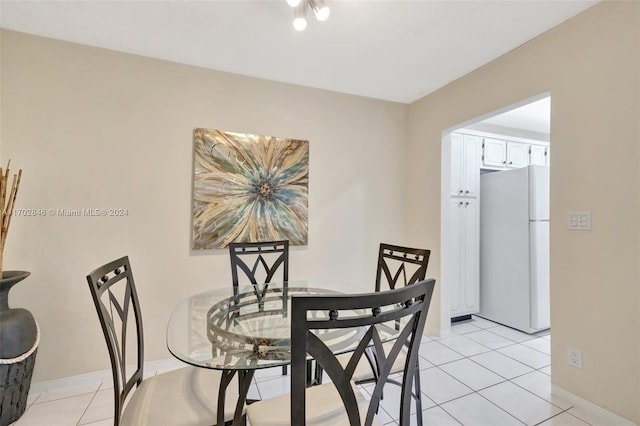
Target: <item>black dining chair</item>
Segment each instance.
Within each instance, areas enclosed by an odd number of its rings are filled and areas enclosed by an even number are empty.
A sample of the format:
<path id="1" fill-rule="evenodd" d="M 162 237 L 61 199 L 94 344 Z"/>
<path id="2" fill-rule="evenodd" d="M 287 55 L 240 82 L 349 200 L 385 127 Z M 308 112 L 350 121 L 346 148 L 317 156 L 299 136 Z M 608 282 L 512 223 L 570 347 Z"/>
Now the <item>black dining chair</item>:
<path id="1" fill-rule="evenodd" d="M 414 376 L 419 375 L 417 367 L 418 351 L 435 282 L 431 278 L 399 289 L 357 295 L 342 294 L 336 295 L 311 295 L 293 296 L 292 303 L 291 358 L 292 362 L 291 394 L 257 402 L 247 407 L 247 419 L 252 426 L 315 425 L 345 425 L 356 426 L 381 424 L 376 415 L 385 385 L 392 383 L 401 386 L 400 411 L 398 415 L 400 426 L 409 426 Z M 353 374 L 367 347 L 372 345 L 376 347 L 379 372 L 379 378 L 368 401 L 361 393 L 353 380 Z M 324 332 L 343 329 L 350 331 L 345 336 L 360 336 L 346 366 L 341 365 L 333 352 L 333 347 L 322 339 Z M 307 355 L 315 359 L 332 381 L 321 385 L 307 387 L 305 372 Z M 390 377 L 392 367 L 404 346 L 408 350 L 400 382 Z M 389 351 L 385 351 L 382 343 L 385 327 L 394 329 L 396 324 L 401 324 L 396 338 Z"/>
<path id="2" fill-rule="evenodd" d="M 238 287 L 240 280 L 239 270 L 243 272 L 246 277 L 252 285 L 258 285 L 271 282 L 280 269 L 282 273 L 281 278 L 282 281 L 288 281 L 289 245 L 289 240 L 283 240 L 281 241 L 257 242 L 235 242 L 229 244 L 229 249 L 232 273 L 232 283 L 234 287 Z"/>
<path id="3" fill-rule="evenodd" d="M 222 375 L 219 371 L 191 366 L 144 378 L 144 348 L 142 315 L 129 259 L 125 256 L 97 268 L 87 275 L 87 280 L 106 342 L 111 364 L 114 395 L 114 426 L 201 425 L 212 425 L 218 423 L 218 414 L 224 408 L 224 421 L 233 421 L 238 395 L 238 386 L 229 386 L 225 401 L 217 400 Z"/>
<path id="4" fill-rule="evenodd" d="M 379 247 L 375 285 L 376 292 L 403 287 L 425 279 L 431 250 L 406 247 L 384 243 L 381 243 Z M 375 363 L 375 348 L 368 348 L 365 356 L 357 366 L 353 376 L 355 382 L 360 384 L 377 381 L 379 373 Z M 414 392 L 418 409 L 418 416 L 421 423 L 421 392 L 419 376 L 415 376 Z M 402 371 L 406 360 L 407 351 L 405 347 L 400 353 L 391 371 L 393 373 Z M 348 359 L 345 354 L 339 357 L 341 364 L 346 365 Z M 390 345 L 385 344 L 385 349 L 389 349 Z M 419 362 L 417 368 L 419 369 Z"/>
<path id="5" fill-rule="evenodd" d="M 237 293 L 240 283 L 241 276 L 238 271 L 242 271 L 245 277 L 254 288 L 254 292 L 258 298 L 265 297 L 268 286 L 263 285 L 270 283 L 277 275 L 281 271 L 281 281 L 288 282 L 289 255 L 289 240 L 281 240 L 279 241 L 257 242 L 236 242 L 228 244 L 229 250 L 232 274 L 232 284 Z M 283 309 L 286 316 L 287 305 L 283 297 Z M 287 375 L 287 366 L 282 366 L 283 375 Z"/>
<path id="6" fill-rule="evenodd" d="M 413 248 L 381 243 L 379 249 L 376 278 L 375 287 L 376 292 L 386 289 L 395 289 L 399 284 L 406 286 L 425 279 L 430 255 L 430 250 Z"/>

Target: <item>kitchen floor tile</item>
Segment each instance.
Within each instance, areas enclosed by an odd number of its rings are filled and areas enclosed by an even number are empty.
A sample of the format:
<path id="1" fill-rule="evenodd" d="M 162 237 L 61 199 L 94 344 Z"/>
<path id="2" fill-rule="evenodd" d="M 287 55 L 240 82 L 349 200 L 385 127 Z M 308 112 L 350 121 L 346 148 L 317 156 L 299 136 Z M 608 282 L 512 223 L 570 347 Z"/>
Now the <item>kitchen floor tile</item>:
<path id="1" fill-rule="evenodd" d="M 290 376 L 281 376 L 281 377 L 263 381 L 257 383 L 257 387 L 262 398 L 263 399 L 267 399 L 275 397 L 280 395 L 285 394 L 290 392 Z"/>
<path id="2" fill-rule="evenodd" d="M 472 393 L 473 390 L 443 371 L 438 368 L 432 368 L 420 371 L 421 385 L 421 390 L 423 394 L 438 404 Z"/>
<path id="3" fill-rule="evenodd" d="M 78 424 L 81 425 L 111 418 L 114 416 L 114 397 L 113 390 L 103 390 L 96 393 L 80 420 Z"/>
<path id="4" fill-rule="evenodd" d="M 423 426 L 461 426 L 461 424 L 452 417 L 440 407 L 436 406 L 423 411 Z M 417 425 L 417 419 L 415 414 L 411 416 L 411 426 Z"/>
<path id="5" fill-rule="evenodd" d="M 465 322 L 461 322 L 453 324 L 452 323 L 451 329 L 451 333 L 454 334 L 464 334 L 475 331 L 479 331 L 481 329 L 472 323 L 467 321 L 463 321 Z"/>
<path id="6" fill-rule="evenodd" d="M 497 326 L 499 327 L 494 327 L 488 330 L 492 333 L 496 334 L 518 343 L 530 340 L 536 337 L 505 326 Z"/>
<path id="7" fill-rule="evenodd" d="M 505 382 L 477 392 L 512 415 L 528 425 L 535 425 L 552 417 L 560 413 L 562 410 L 554 405 L 543 399 L 510 382 Z"/>
<path id="8" fill-rule="evenodd" d="M 419 357 L 419 369 L 422 370 L 434 367 L 434 364 L 433 364 L 426 359 L 422 357 Z"/>
<path id="9" fill-rule="evenodd" d="M 551 394 L 550 335 L 543 333 L 529 336 L 476 317 L 469 321 L 455 325 L 458 331 L 447 337 L 425 339 L 420 346 L 420 372 L 424 425 L 485 426 L 535 424 L 542 426 L 578 426 L 611 424 L 611 418 L 605 418 L 602 412 L 584 407 L 573 407 L 571 403 Z M 36 386 L 32 387 L 26 412 L 13 426 L 111 426 L 113 422 L 113 400 L 111 383 L 105 383 L 43 392 Z M 276 367 L 257 371 L 247 397 L 251 399 L 266 399 L 290 392 L 290 375 L 282 376 L 282 368 Z M 385 391 L 378 417 L 383 425 L 398 426 L 399 388 L 391 386 Z M 367 399 L 374 385 L 359 386 Z M 417 422 L 414 401 L 412 406 L 411 425 Z"/>
<path id="10" fill-rule="evenodd" d="M 384 386 L 384 393 L 383 398 L 380 403 L 380 405 L 389 415 L 392 419 L 397 420 L 399 419 L 400 411 L 401 387 L 391 384 Z M 436 405 L 434 402 L 424 395 L 421 396 L 422 410 L 430 408 Z M 373 392 L 376 383 L 370 383 L 368 384 L 362 386 L 370 396 Z M 412 399 L 411 408 L 411 412 L 412 414 L 416 412 L 415 400 Z"/>
<path id="11" fill-rule="evenodd" d="M 486 329 L 494 327 L 499 326 L 499 324 L 489 320 L 476 316 L 472 316 L 471 324 L 483 329 Z"/>
<path id="12" fill-rule="evenodd" d="M 565 410 L 570 408 L 574 405 L 557 396 L 552 395 L 551 378 L 547 375 L 539 371 L 535 371 L 516 378 L 511 381 L 521 387 Z"/>
<path id="13" fill-rule="evenodd" d="M 113 426 L 114 422 L 113 416 L 112 418 L 101 420 L 83 425 L 81 426 Z"/>
<path id="14" fill-rule="evenodd" d="M 495 351 L 485 353 L 470 357 L 469 359 L 477 363 L 507 379 L 511 379 L 518 376 L 531 372 L 535 370 L 530 367 L 500 353 Z"/>
<path id="15" fill-rule="evenodd" d="M 251 384 L 247 394 L 247 399 L 252 400 L 250 399 L 258 400 L 262 399 L 257 385 L 254 378 Z"/>
<path id="16" fill-rule="evenodd" d="M 591 426 L 587 423 L 574 416 L 567 412 L 563 412 L 547 420 L 538 426 Z"/>
<path id="17" fill-rule="evenodd" d="M 59 391 L 43 393 L 35 402 L 37 404 L 67 398 L 72 396 L 76 396 L 86 394 L 92 394 L 96 392 L 100 388 L 100 384 L 90 384 L 81 386 L 67 387 Z"/>
<path id="18" fill-rule="evenodd" d="M 440 339 L 438 342 L 461 354 L 465 356 L 470 356 L 475 355 L 486 352 L 491 351 L 489 347 L 483 345 L 462 335 L 453 335 L 448 337 Z"/>
<path id="19" fill-rule="evenodd" d="M 550 357 L 547 355 L 520 344 L 514 345 L 498 349 L 499 352 L 505 355 L 536 369 L 550 365 Z"/>
<path id="20" fill-rule="evenodd" d="M 551 365 L 544 367 L 537 370 L 539 371 L 550 376 L 551 376 Z"/>
<path id="21" fill-rule="evenodd" d="M 274 378 L 285 377 L 282 373 L 282 367 L 275 367 L 271 368 L 265 368 L 256 370 L 254 374 L 254 378 L 258 383 L 262 381 L 269 380 Z M 287 372 L 287 378 L 290 373 L 290 369 L 288 367 Z"/>
<path id="22" fill-rule="evenodd" d="M 528 341 L 522 342 L 522 344 L 550 356 L 551 354 L 550 340 L 546 339 L 543 337 L 538 337 Z"/>
<path id="23" fill-rule="evenodd" d="M 392 425 L 397 424 L 392 416 L 384 409 L 380 409 L 376 415 L 378 419 L 378 421 L 384 425 L 390 424 Z M 367 401 L 369 401 L 372 394 L 368 393 L 373 391 L 373 386 L 369 385 L 359 386 L 361 392 Z"/>
<path id="24" fill-rule="evenodd" d="M 88 406 L 94 395 L 93 393 L 87 393 L 81 395 L 59 399 L 32 405 L 15 424 L 15 426 L 76 426 L 84 412 Z"/>
<path id="25" fill-rule="evenodd" d="M 513 341 L 506 338 L 490 332 L 489 330 L 481 330 L 479 331 L 473 332 L 463 335 L 467 338 L 475 341 L 479 343 L 492 349 L 496 349 L 514 344 Z"/>
<path id="26" fill-rule="evenodd" d="M 474 362 L 467 359 L 463 359 L 440 366 L 441 369 L 472 389 L 476 391 L 496 384 L 504 381 L 505 379 L 484 367 Z"/>
<path id="27" fill-rule="evenodd" d="M 485 426 L 498 425 L 502 426 L 517 425 L 521 426 L 523 423 L 486 399 L 476 393 L 468 395 L 440 405 L 445 411 L 463 425 L 474 426 Z"/>
<path id="28" fill-rule="evenodd" d="M 447 362 L 449 362 L 464 358 L 462 355 L 443 345 L 437 341 L 432 341 L 420 345 L 419 352 L 420 356 L 436 366 Z"/>

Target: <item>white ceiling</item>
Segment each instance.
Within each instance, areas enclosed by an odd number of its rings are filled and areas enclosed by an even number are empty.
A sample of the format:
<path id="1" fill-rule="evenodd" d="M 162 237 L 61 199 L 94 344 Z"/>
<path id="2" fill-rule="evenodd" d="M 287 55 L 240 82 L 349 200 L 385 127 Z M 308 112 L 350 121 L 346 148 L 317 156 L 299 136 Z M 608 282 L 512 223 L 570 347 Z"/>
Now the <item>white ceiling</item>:
<path id="1" fill-rule="evenodd" d="M 595 4 L 599 0 L 470 0 L 464 1 L 442 0 L 385 1 L 327 0 L 332 14 L 326 22 L 316 22 L 310 13 L 308 27 L 303 33 L 292 29 L 292 11 L 285 0 L 244 1 L 238 0 L 108 1 L 66 0 L 0 0 L 0 24 L 2 28 L 250 76 L 392 101 L 411 103 L 498 57 Z"/>
<path id="2" fill-rule="evenodd" d="M 549 135 L 550 131 L 550 96 L 536 101 L 484 120 L 481 123 L 504 128 L 516 129 L 545 135 Z"/>

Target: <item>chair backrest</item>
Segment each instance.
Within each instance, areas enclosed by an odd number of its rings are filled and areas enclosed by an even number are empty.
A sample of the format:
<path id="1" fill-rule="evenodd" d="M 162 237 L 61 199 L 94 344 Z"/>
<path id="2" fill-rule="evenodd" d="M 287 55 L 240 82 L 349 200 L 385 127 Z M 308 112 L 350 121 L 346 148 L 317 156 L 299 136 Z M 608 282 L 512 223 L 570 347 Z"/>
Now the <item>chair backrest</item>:
<path id="1" fill-rule="evenodd" d="M 379 250 L 376 278 L 375 290 L 378 291 L 389 289 L 396 289 L 398 283 L 405 286 L 425 279 L 430 254 L 430 250 L 405 247 L 381 243 Z M 383 277 L 386 284 L 383 288 Z"/>
<path id="2" fill-rule="evenodd" d="M 135 285 L 128 257 L 125 256 L 99 267 L 87 275 L 87 279 L 107 345 L 111 362 L 114 390 L 114 425 L 118 426 L 127 395 L 138 385 L 142 382 L 144 357 L 142 318 Z M 136 369 L 127 373 L 127 360 L 129 355 L 136 358 Z"/>
<path id="3" fill-rule="evenodd" d="M 238 269 L 242 271 L 253 285 L 271 282 L 278 270 L 282 269 L 282 281 L 288 281 L 289 240 L 283 240 L 282 241 L 237 243 L 233 243 L 229 244 L 229 249 L 232 272 L 232 282 L 234 287 L 238 287 L 239 283 Z"/>
<path id="4" fill-rule="evenodd" d="M 351 425 L 370 425 L 377 410 L 385 383 L 393 383 L 401 385 L 400 426 L 409 425 L 413 380 L 416 370 L 419 346 L 434 286 L 436 280 L 431 279 L 393 290 L 359 295 L 313 295 L 293 296 L 292 301 L 291 366 L 291 424 L 295 426 L 305 425 L 305 383 L 306 354 L 311 355 L 328 376 L 340 395 Z M 353 374 L 366 348 L 374 345 L 379 372 L 379 377 L 371 397 L 366 413 L 360 413 L 351 381 Z M 358 336 L 357 345 L 347 365 L 344 369 L 333 352 L 327 345 L 323 334 L 335 336 L 335 331 L 342 331 L 344 336 Z M 398 383 L 388 378 L 392 367 L 401 350 L 406 344 L 407 350 L 402 382 Z M 387 354 L 382 344 L 386 331 L 392 333 L 397 339 Z M 396 333 L 395 325 L 399 322 L 403 325 Z"/>

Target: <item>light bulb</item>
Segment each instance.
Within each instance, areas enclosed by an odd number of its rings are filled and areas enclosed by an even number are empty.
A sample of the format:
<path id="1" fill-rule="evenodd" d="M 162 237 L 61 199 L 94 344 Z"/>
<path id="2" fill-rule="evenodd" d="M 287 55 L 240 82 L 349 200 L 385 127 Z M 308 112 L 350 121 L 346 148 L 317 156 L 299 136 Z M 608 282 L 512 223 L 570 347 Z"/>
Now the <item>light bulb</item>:
<path id="1" fill-rule="evenodd" d="M 288 5 L 292 7 L 296 7 L 300 4 L 301 0 L 287 0 Z"/>
<path id="2" fill-rule="evenodd" d="M 299 31 L 303 31 L 307 26 L 307 22 L 306 17 L 308 9 L 308 4 L 307 0 L 305 0 L 297 6 L 294 10 L 294 16 L 293 27 Z"/>
<path id="3" fill-rule="evenodd" d="M 299 18 L 295 18 L 293 22 L 293 26 L 296 30 L 301 31 L 303 31 L 307 26 L 307 22 L 306 18 L 302 17 L 297 17 Z"/>
<path id="4" fill-rule="evenodd" d="M 316 17 L 319 21 L 323 21 L 327 20 L 330 14 L 330 10 L 329 7 L 325 6 L 318 10 L 319 11 L 314 11 Z"/>
<path id="5" fill-rule="evenodd" d="M 324 0 L 308 0 L 313 10 L 317 20 L 323 21 L 327 20 L 330 14 L 330 9 L 326 4 Z"/>

